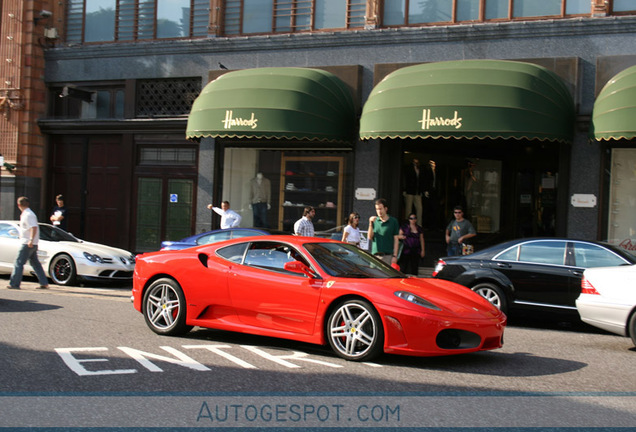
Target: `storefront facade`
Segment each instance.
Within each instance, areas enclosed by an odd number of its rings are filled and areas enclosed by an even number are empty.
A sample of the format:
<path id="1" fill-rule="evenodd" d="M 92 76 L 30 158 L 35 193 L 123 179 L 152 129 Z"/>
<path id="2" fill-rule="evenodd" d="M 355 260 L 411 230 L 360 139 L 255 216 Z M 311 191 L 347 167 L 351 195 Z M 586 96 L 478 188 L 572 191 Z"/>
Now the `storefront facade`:
<path id="1" fill-rule="evenodd" d="M 186 136 L 190 111 L 140 118 L 137 112 L 124 113 L 121 125 L 138 124 L 137 130 L 127 130 L 130 156 L 138 159 L 124 170 L 132 180 L 121 217 L 129 228 L 129 249 L 148 248 L 169 236 L 166 221 L 140 235 L 139 207 L 148 200 L 140 200 L 138 191 L 147 187 L 138 180 L 152 175 L 185 176 L 192 181 L 190 225 L 178 222 L 186 231 L 197 232 L 217 227 L 218 221 L 205 206 L 225 200 L 244 216 L 244 227 L 256 224 L 248 186 L 260 171 L 270 182 L 271 193 L 266 225 L 288 231 L 298 209 L 307 204 L 319 207 L 320 229 L 341 225 L 351 210 L 362 214 L 362 228 L 374 213 L 373 200 L 382 197 L 390 200 L 390 213 L 403 220 L 405 213 L 405 171 L 415 158 L 423 165 L 435 160 L 438 179 L 437 201 L 423 203 L 428 210 L 422 220 L 430 230 L 431 245 L 442 241 L 440 231 L 450 219 L 449 210 L 456 201 L 466 206 L 483 245 L 521 236 L 552 235 L 605 240 L 610 220 L 604 178 L 606 143 L 589 139 L 590 123 L 600 79 L 598 62 L 636 56 L 635 17 L 624 16 L 607 19 L 588 17 L 572 19 L 429 27 L 231 37 L 216 37 L 200 40 L 174 40 L 70 47 L 60 46 L 47 51 L 46 81 L 49 88 L 96 83 L 121 83 L 125 86 L 136 80 L 198 80 L 201 89 L 228 71 L 258 70 L 281 67 L 327 70 L 346 84 L 353 101 L 352 130 L 359 135 L 348 142 L 261 133 L 254 136 L 218 133 Z M 567 111 L 570 136 L 557 136 L 548 128 L 544 137 L 538 128 L 515 137 L 483 129 L 478 136 L 464 133 L 443 137 L 428 133 L 405 137 L 362 135 L 366 108 L 381 80 L 393 73 L 418 64 L 436 64 L 459 60 L 509 60 L 543 67 L 562 81 L 572 101 Z M 138 153 L 143 145 L 194 149 L 196 156 L 186 164 L 169 162 L 168 154 L 162 163 L 139 166 Z M 437 109 L 419 102 L 416 128 L 439 118 L 453 122 L 455 109 L 440 114 Z M 154 207 L 163 216 L 171 210 L 169 187 L 154 181 L 154 194 L 161 197 Z M 76 135 L 78 131 L 54 132 L 52 119 L 42 119 L 46 135 Z M 86 135 L 97 136 L 113 132 L 96 125 L 83 127 Z M 220 109 L 233 112 L 231 119 L 239 117 L 229 97 Z M 61 193 L 62 183 L 49 182 L 47 194 Z M 137 236 L 150 237 L 150 232 L 157 233 L 153 241 L 139 245 Z M 152 136 L 164 133 L 171 138 L 151 145 Z M 308 177 L 317 177 L 325 173 L 320 181 L 304 184 Z M 250 126 L 251 111 L 239 116 Z M 479 98 L 492 99 L 496 91 Z M 458 118 L 470 118 L 457 109 Z M 310 199 L 307 193 L 321 191 Z M 594 198 L 594 206 L 583 201 Z M 628 148 L 623 140 L 618 148 Z"/>

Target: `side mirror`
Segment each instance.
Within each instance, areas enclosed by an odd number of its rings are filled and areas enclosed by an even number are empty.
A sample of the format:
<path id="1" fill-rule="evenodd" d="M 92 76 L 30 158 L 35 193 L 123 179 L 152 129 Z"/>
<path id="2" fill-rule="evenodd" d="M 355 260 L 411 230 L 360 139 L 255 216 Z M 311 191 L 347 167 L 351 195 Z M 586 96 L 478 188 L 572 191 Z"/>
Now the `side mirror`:
<path id="1" fill-rule="evenodd" d="M 312 270 L 306 265 L 299 261 L 292 261 L 284 263 L 284 270 L 289 271 L 295 273 L 299 273 L 304 275 L 310 278 L 314 278 L 315 276 Z"/>

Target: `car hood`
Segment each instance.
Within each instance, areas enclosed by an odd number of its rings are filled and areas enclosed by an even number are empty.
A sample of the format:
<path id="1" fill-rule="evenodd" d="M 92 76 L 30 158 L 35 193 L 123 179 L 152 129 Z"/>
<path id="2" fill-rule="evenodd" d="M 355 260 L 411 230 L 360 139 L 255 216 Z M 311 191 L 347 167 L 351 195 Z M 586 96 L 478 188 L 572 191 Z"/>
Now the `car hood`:
<path id="1" fill-rule="evenodd" d="M 468 288 L 453 282 L 437 279 L 410 277 L 412 278 L 379 279 L 375 281 L 378 291 L 382 290 L 382 302 L 404 306 L 415 304 L 399 298 L 394 294 L 399 291 L 404 291 L 418 296 L 439 307 L 441 311 L 434 312 L 430 309 L 424 309 L 434 313 L 454 315 L 458 314 L 466 318 L 483 319 L 489 319 L 500 316 L 502 312 L 481 296 Z"/>
<path id="2" fill-rule="evenodd" d="M 101 244 L 84 241 L 80 240 L 78 243 L 70 242 L 59 242 L 69 245 L 74 246 L 78 251 L 85 252 L 102 256 L 110 256 L 117 257 L 121 256 L 127 258 L 134 254 L 125 250 Z"/>

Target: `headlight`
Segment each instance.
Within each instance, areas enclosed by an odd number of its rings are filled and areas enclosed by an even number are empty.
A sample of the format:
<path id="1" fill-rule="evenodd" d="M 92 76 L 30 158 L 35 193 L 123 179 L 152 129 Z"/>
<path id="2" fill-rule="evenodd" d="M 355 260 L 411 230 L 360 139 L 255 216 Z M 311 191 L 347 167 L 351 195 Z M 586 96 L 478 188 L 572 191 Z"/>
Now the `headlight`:
<path id="1" fill-rule="evenodd" d="M 87 252 L 84 252 L 84 254 L 85 258 L 91 262 L 93 262 L 102 263 L 103 261 L 101 257 L 97 255 L 91 254 Z"/>
<path id="2" fill-rule="evenodd" d="M 440 310 L 442 309 L 428 301 L 416 295 L 406 291 L 398 291 L 394 293 L 397 297 L 426 308 L 436 310 Z"/>

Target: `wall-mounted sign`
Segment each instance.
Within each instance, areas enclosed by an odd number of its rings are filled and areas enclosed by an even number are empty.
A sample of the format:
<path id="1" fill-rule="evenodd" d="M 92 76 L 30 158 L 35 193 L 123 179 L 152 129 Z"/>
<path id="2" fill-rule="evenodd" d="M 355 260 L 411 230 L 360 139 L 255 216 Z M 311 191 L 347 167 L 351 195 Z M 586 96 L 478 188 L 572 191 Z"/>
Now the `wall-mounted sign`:
<path id="1" fill-rule="evenodd" d="M 596 206 L 597 203 L 596 196 L 592 194 L 573 194 L 571 198 L 571 205 L 574 207 L 592 208 Z"/>
<path id="2" fill-rule="evenodd" d="M 169 199 L 170 203 L 178 203 L 178 194 L 170 194 L 170 195 Z"/>
<path id="3" fill-rule="evenodd" d="M 357 188 L 355 191 L 355 195 L 356 199 L 361 200 L 374 200 L 376 197 L 376 193 L 375 189 L 371 188 Z"/>

